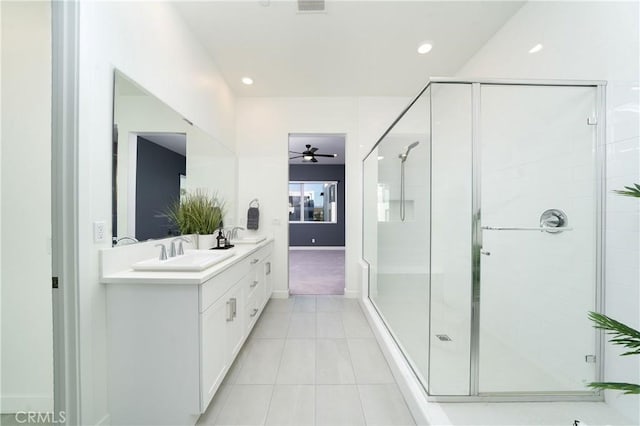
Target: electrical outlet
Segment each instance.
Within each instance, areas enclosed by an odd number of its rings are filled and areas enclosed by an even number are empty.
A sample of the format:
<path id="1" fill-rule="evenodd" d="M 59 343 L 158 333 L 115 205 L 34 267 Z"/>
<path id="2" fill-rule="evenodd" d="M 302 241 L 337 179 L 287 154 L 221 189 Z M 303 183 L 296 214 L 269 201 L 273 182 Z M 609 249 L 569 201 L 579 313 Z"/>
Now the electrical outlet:
<path id="1" fill-rule="evenodd" d="M 96 243 L 105 241 L 106 226 L 106 222 L 104 221 L 95 221 L 93 225 L 94 241 Z"/>

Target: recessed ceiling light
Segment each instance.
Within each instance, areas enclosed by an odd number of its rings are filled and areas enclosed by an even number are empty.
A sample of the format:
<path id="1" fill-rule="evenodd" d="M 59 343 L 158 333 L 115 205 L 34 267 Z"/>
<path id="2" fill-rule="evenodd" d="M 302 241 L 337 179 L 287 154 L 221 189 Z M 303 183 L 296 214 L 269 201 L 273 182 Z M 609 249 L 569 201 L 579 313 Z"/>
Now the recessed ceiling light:
<path id="1" fill-rule="evenodd" d="M 417 50 L 419 54 L 425 54 L 431 51 L 433 47 L 433 46 L 431 42 L 424 42 L 420 44 Z"/>
<path id="2" fill-rule="evenodd" d="M 384 158 L 384 156 L 378 156 L 378 160 L 383 160 Z"/>
<path id="3" fill-rule="evenodd" d="M 529 50 L 529 53 L 536 53 L 542 50 L 543 49 L 543 45 L 539 43 L 538 43 Z"/>
<path id="4" fill-rule="evenodd" d="M 248 85 L 252 85 L 253 83 L 253 79 L 249 77 L 243 77 L 241 81 L 242 81 L 243 84 Z"/>

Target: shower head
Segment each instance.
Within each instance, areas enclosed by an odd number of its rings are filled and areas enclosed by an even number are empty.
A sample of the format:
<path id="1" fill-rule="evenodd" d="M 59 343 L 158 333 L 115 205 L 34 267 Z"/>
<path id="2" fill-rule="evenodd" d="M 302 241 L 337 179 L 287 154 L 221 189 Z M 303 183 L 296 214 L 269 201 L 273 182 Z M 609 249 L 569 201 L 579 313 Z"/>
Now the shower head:
<path id="1" fill-rule="evenodd" d="M 399 156 L 400 160 L 401 159 L 403 163 L 408 157 L 410 150 L 416 147 L 419 143 L 419 141 L 416 141 L 412 143 L 404 148 L 404 153 L 401 153 Z"/>

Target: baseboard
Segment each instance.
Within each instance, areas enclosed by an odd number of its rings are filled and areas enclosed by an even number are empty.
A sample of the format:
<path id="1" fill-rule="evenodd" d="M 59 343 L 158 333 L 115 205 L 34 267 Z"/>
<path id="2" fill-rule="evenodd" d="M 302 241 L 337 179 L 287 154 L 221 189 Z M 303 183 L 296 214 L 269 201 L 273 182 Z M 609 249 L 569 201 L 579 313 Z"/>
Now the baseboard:
<path id="1" fill-rule="evenodd" d="M 289 249 L 290 251 L 307 250 L 339 250 L 344 251 L 346 247 L 342 246 L 290 246 Z"/>
<path id="2" fill-rule="evenodd" d="M 417 425 L 427 425 L 434 424 L 430 419 L 431 416 L 427 413 L 428 402 L 427 397 L 422 387 L 418 382 L 406 360 L 375 310 L 371 302 L 367 298 L 359 300 L 367 319 L 374 333 L 376 339 L 391 369 L 392 373 Z M 432 410 L 439 410 L 435 407 L 431 407 Z"/>
<path id="3" fill-rule="evenodd" d="M 53 412 L 54 406 L 53 395 L 5 395 L 0 396 L 0 405 L 2 414 L 11 414 L 21 412 L 29 412 L 48 413 Z"/>
<path id="4" fill-rule="evenodd" d="M 271 298 L 278 299 L 284 299 L 289 298 L 289 291 L 288 289 L 286 290 L 281 290 L 273 291 L 271 297 Z"/>
<path id="5" fill-rule="evenodd" d="M 359 291 L 349 290 L 345 289 L 344 296 L 344 297 L 349 298 L 356 298 L 356 299 L 360 297 L 360 293 Z"/>

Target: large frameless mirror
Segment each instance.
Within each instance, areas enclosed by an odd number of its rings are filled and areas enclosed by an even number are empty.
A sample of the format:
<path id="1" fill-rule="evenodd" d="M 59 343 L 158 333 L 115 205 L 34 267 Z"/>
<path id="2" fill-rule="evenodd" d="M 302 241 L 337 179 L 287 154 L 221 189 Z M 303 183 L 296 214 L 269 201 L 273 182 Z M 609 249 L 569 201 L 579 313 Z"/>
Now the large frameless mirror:
<path id="1" fill-rule="evenodd" d="M 230 215 L 235 211 L 236 181 L 236 156 L 224 144 L 199 128 L 128 77 L 116 70 L 114 74 L 114 97 L 112 211 L 113 245 L 151 239 L 158 239 L 177 234 L 178 230 L 168 220 L 165 213 L 169 205 L 189 191 L 199 190 L 217 196 L 226 203 L 226 221 L 233 221 Z"/>

